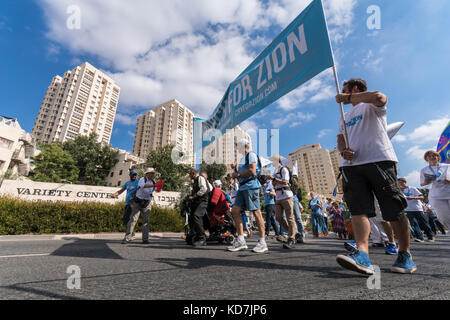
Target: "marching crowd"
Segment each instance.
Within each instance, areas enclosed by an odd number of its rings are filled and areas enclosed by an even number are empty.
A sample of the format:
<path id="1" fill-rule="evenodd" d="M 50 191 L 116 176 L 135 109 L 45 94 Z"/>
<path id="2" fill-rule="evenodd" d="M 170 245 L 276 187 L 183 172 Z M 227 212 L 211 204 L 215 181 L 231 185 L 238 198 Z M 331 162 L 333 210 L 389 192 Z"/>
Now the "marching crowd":
<path id="1" fill-rule="evenodd" d="M 440 155 L 433 151 L 426 151 L 424 158 L 428 165 L 421 170 L 421 186 L 429 189 L 429 202 L 425 203 L 425 197 L 417 188 L 409 186 L 406 179 L 397 177 L 397 158 L 386 128 L 387 97 L 378 91 L 367 91 L 365 80 L 353 79 L 344 83 L 342 94 L 336 96 L 337 103 L 352 104 L 352 108 L 345 114 L 345 125 L 340 119 L 338 129 L 338 147 L 343 158 L 340 169 L 343 181 L 343 203 L 329 198 L 324 201 L 313 193 L 309 194 L 308 206 L 313 237 L 319 238 L 328 236 L 330 226 L 339 239 L 345 240 L 344 246 L 348 253 L 337 255 L 336 262 L 344 268 L 367 275 L 374 274 L 374 269 L 369 258 L 369 236 L 374 247 L 385 247 L 386 254 L 398 256 L 390 271 L 400 273 L 412 273 L 417 269 L 410 251 L 410 241 L 424 242 L 424 234 L 429 242 L 434 242 L 437 231 L 445 235 L 450 226 L 450 170 L 448 164 L 440 163 Z M 256 229 L 258 233 L 258 242 L 251 250 L 257 254 L 269 251 L 266 241 L 272 228 L 276 239 L 282 243 L 283 248 L 292 249 L 296 243 L 304 243 L 306 237 L 305 224 L 302 218 L 302 194 L 289 167 L 289 160 L 277 155 L 270 159 L 275 170 L 272 175 L 261 175 L 261 163 L 257 154 L 251 151 L 251 144 L 243 139 L 238 142 L 238 147 L 244 155 L 240 162 L 232 165 L 233 173 L 226 176 L 226 189 L 220 180 L 210 183 L 206 174 L 192 167 L 189 174 L 192 184 L 192 192 L 186 200 L 188 201 L 190 242 L 193 246 L 205 246 L 207 240 L 205 229 L 205 212 L 218 214 L 214 221 L 225 223 L 228 214 L 234 230 L 222 231 L 226 235 L 233 233 L 238 235 L 226 250 L 234 252 L 248 249 L 246 238 Z M 155 190 L 154 169 L 148 169 L 139 181 L 135 171 L 130 171 L 130 180 L 114 196 L 127 191 L 124 221 L 127 227 L 124 243 L 134 240 L 134 229 L 140 213 L 144 216 L 142 242 L 148 243 L 151 200 Z M 214 198 L 215 211 L 211 211 L 211 193 Z M 263 200 L 265 215 L 262 214 L 260 196 Z"/>

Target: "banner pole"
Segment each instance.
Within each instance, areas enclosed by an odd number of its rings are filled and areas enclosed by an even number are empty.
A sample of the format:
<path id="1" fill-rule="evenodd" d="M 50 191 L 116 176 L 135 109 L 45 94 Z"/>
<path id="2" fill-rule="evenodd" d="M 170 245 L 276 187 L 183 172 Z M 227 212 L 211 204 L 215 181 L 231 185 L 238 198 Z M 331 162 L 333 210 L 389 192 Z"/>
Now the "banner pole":
<path id="1" fill-rule="evenodd" d="M 345 147 L 348 148 L 349 148 L 348 137 L 347 131 L 345 123 L 344 115 L 343 102 L 339 103 L 340 107 L 340 111 L 341 117 L 343 123 L 344 133 Z M 338 79 L 336 68 L 334 63 L 333 67 L 333 71 L 335 80 L 337 94 L 341 93 L 340 92 L 339 84 Z M 333 59 L 334 61 L 334 56 Z"/>
<path id="2" fill-rule="evenodd" d="M 324 16 L 325 23 L 328 35 L 328 36 L 331 52 L 333 63 L 333 71 L 335 83 L 337 94 L 341 94 L 340 90 L 339 83 L 336 66 L 333 48 L 332 46 L 331 39 L 329 34 L 328 27 L 325 10 L 323 4 L 322 0 L 319 0 L 321 3 Z M 343 102 L 339 103 L 340 107 L 340 111 L 341 119 L 343 123 L 344 133 L 345 148 L 349 148 L 348 136 L 346 127 L 345 122 L 343 104 L 341 103 Z"/>

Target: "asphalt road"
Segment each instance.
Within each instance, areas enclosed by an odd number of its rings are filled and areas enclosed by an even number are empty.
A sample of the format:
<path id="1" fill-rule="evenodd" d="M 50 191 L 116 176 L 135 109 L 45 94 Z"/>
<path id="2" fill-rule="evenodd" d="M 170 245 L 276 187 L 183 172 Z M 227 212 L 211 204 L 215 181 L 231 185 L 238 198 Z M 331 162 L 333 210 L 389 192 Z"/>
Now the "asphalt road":
<path id="1" fill-rule="evenodd" d="M 336 255 L 344 252 L 343 243 L 332 235 L 326 239 L 311 239 L 292 250 L 283 249 L 280 243 L 273 239 L 268 240 L 269 252 L 265 254 L 257 254 L 247 251 L 235 253 L 227 252 L 224 245 L 212 244 L 199 249 L 186 246 L 178 234 L 150 237 L 151 244 L 145 245 L 138 240 L 126 246 L 120 243 L 121 235 L 116 234 L 105 238 L 80 239 L 68 237 L 56 240 L 52 237 L 18 237 L 6 236 L 0 237 L 0 299 L 149 299 L 195 299 L 207 300 L 216 299 L 251 300 L 267 299 L 271 300 L 284 299 L 343 299 L 347 300 L 362 299 L 397 299 L 450 300 L 450 236 L 438 236 L 435 243 L 412 243 L 412 251 L 418 270 L 412 275 L 391 274 L 389 270 L 396 257 L 384 255 L 384 249 L 374 248 L 371 252 L 372 263 L 380 267 L 380 289 L 368 289 L 366 277 L 343 269 L 335 261 Z M 68 266 L 78 266 L 80 273 L 80 289 L 68 289 L 68 279 L 76 274 L 73 270 L 68 273 Z M 253 247 L 258 239 L 254 236 L 248 240 L 249 248 Z M 69 283 L 76 285 L 76 280 Z"/>

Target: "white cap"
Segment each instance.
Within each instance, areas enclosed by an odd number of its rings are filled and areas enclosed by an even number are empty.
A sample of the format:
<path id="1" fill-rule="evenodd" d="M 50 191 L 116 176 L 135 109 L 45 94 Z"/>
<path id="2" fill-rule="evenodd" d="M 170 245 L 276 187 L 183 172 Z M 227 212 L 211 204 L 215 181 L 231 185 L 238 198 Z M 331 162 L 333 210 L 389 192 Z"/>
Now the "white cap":
<path id="1" fill-rule="evenodd" d="M 278 154 L 276 154 L 269 158 L 271 159 L 273 166 L 275 163 L 277 167 L 280 161 L 282 166 L 287 166 L 289 165 L 291 161 L 288 159 Z"/>
<path id="2" fill-rule="evenodd" d="M 238 146 L 242 145 L 246 146 L 250 146 L 250 143 L 247 139 L 243 138 L 241 139 L 237 142 L 237 143 Z"/>
<path id="3" fill-rule="evenodd" d="M 148 168 L 146 169 L 144 174 L 151 173 L 155 173 L 155 170 L 152 168 Z"/>
<path id="4" fill-rule="evenodd" d="M 218 186 L 221 185 L 222 185 L 221 180 L 215 180 L 213 183 L 213 184 Z"/>

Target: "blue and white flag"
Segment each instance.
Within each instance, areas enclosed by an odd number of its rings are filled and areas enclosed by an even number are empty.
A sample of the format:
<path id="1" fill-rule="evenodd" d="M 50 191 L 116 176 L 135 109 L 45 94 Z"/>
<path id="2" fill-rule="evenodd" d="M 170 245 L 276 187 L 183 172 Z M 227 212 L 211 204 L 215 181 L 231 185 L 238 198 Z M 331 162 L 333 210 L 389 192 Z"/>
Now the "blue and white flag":
<path id="1" fill-rule="evenodd" d="M 445 163 L 450 164 L 450 121 L 447 126 L 444 130 L 442 134 L 438 143 L 437 150 L 441 157 L 441 163 Z"/>
<path id="2" fill-rule="evenodd" d="M 226 129 L 231 129 L 254 114 L 320 73 L 324 70 L 334 65 L 332 52 L 321 0 L 314 0 L 295 20 L 291 22 L 265 50 L 230 84 L 222 99 L 208 120 L 203 123 L 203 132 L 209 129 L 217 129 L 223 134 Z"/>
<path id="3" fill-rule="evenodd" d="M 298 161 L 296 160 L 292 168 L 292 174 L 293 176 L 297 176 L 298 178 Z"/>

